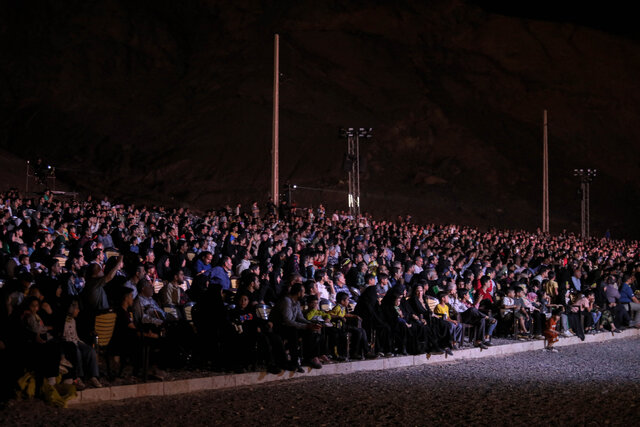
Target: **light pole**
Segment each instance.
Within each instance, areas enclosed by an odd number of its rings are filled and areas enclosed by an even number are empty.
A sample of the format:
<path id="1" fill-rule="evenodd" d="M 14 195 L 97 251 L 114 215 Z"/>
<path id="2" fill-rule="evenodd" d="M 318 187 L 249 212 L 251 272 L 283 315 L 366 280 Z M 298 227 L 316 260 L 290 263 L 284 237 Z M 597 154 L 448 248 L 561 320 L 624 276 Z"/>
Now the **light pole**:
<path id="1" fill-rule="evenodd" d="M 275 33 L 274 42 L 274 69 L 273 92 L 273 109 L 272 132 L 272 171 L 271 190 L 272 202 L 276 209 L 276 216 L 278 211 L 277 208 L 279 205 L 279 171 L 279 78 L 280 74 L 279 69 L 279 35 Z"/>
<path id="2" fill-rule="evenodd" d="M 548 135 L 547 112 L 546 108 L 543 112 L 543 208 L 542 231 L 544 233 L 549 233 L 549 180 L 548 157 Z"/>
<path id="3" fill-rule="evenodd" d="M 355 217 L 360 215 L 360 153 L 359 146 L 360 138 L 372 138 L 373 128 L 350 128 L 340 128 L 340 138 L 347 138 L 347 152 L 348 180 L 348 201 L 349 213 Z"/>
<path id="4" fill-rule="evenodd" d="M 590 234 L 589 224 L 590 220 L 589 203 L 590 205 L 590 184 L 597 175 L 597 169 L 574 169 L 574 175 L 580 179 L 581 208 L 581 234 L 583 239 L 588 239 Z"/>

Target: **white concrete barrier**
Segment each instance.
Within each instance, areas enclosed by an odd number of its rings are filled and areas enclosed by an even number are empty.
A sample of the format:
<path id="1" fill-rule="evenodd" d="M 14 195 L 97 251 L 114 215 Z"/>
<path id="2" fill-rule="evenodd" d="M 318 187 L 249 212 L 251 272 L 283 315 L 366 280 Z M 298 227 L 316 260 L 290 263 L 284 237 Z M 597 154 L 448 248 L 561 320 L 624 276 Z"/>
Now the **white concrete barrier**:
<path id="1" fill-rule="evenodd" d="M 151 396 L 172 395 L 207 390 L 213 390 L 260 384 L 276 381 L 282 381 L 295 378 L 341 374 L 347 374 L 355 372 L 370 371 L 422 365 L 513 354 L 527 351 L 540 350 L 544 349 L 544 341 L 539 340 L 492 346 L 484 350 L 477 348 L 464 349 L 454 352 L 454 356 L 436 355 L 429 357 L 425 355 L 408 356 L 329 364 L 318 370 L 305 367 L 305 373 L 296 373 L 288 371 L 275 375 L 264 372 L 253 372 L 241 374 L 231 374 L 181 380 L 161 382 L 151 382 L 139 384 L 86 389 L 77 393 L 78 397 L 68 403 L 73 405 Z M 632 337 L 640 335 L 640 329 L 629 329 L 619 334 L 603 333 L 595 335 L 587 335 L 583 342 L 578 337 L 562 338 L 554 345 L 558 347 L 571 345 L 592 343 Z"/>

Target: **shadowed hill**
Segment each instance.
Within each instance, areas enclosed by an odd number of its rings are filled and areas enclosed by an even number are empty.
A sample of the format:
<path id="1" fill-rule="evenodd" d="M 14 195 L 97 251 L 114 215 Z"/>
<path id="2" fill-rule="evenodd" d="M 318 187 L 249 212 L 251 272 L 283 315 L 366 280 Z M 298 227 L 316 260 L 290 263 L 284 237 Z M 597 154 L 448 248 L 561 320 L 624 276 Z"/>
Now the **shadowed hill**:
<path id="1" fill-rule="evenodd" d="M 640 50 L 636 39 L 574 22 L 542 21 L 459 1 L 339 2 L 286 1 L 280 2 L 148 1 L 131 2 L 110 0 L 97 2 L 4 2 L 0 10 L 0 148 L 25 159 L 40 154 L 58 165 L 59 175 L 72 189 L 109 194 L 131 200 L 155 201 L 205 208 L 236 200 L 266 199 L 270 174 L 273 33 L 281 33 L 281 180 L 312 187 L 347 190 L 341 163 L 347 145 L 337 137 L 338 126 L 373 126 L 375 137 L 361 147 L 368 167 L 362 181 L 363 207 L 382 216 L 410 212 L 418 219 L 534 229 L 540 224 L 542 109 L 549 109 L 552 230 L 579 229 L 579 201 L 571 171 L 574 167 L 596 167 L 601 172 L 592 187 L 592 230 L 598 234 L 611 227 L 614 235 L 640 236 L 634 217 L 639 206 L 638 137 Z M 298 191 L 294 196 L 301 204 L 325 202 L 331 207 L 343 207 L 347 198 L 335 192 Z"/>

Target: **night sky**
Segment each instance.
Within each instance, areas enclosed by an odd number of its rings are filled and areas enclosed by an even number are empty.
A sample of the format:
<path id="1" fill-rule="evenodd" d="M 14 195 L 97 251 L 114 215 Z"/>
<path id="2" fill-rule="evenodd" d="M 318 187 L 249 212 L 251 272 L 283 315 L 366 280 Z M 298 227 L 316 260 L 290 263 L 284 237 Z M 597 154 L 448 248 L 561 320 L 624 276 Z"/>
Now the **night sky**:
<path id="1" fill-rule="evenodd" d="M 634 216 L 640 204 L 638 166 L 640 35 L 627 2 L 608 2 L 606 10 L 574 2 L 408 1 L 250 2 L 98 1 L 1 2 L 0 8 L 0 148 L 5 186 L 23 186 L 22 161 L 40 156 L 57 166 L 61 188 L 138 202 L 157 202 L 203 209 L 231 202 L 266 201 L 270 175 L 273 34 L 281 34 L 281 181 L 330 191 L 296 191 L 293 198 L 301 205 L 324 203 L 330 208 L 346 209 L 346 175 L 340 167 L 347 144 L 337 136 L 339 126 L 373 126 L 375 137 L 362 148 L 366 169 L 362 175 L 363 209 L 385 218 L 410 212 L 419 220 L 535 230 L 540 224 L 542 197 L 542 110 L 549 110 L 551 229 L 579 231 L 580 208 L 573 168 L 598 168 L 599 174 L 592 186 L 592 234 L 600 235 L 610 228 L 614 237 L 639 237 L 640 229 Z"/>

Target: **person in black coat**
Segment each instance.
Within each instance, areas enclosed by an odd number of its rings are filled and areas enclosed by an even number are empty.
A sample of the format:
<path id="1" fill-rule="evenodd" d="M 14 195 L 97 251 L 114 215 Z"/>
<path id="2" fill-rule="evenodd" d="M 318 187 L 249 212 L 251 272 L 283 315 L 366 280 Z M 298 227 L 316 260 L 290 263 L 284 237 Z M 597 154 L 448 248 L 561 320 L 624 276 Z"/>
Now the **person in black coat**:
<path id="1" fill-rule="evenodd" d="M 452 356 L 452 351 L 448 348 L 451 338 L 447 326 L 441 318 L 434 316 L 424 298 L 424 284 L 419 282 L 413 289 L 409 301 L 409 305 L 412 309 L 413 315 L 417 316 L 418 322 L 424 325 L 425 340 L 427 345 L 426 352 L 433 354 L 441 354 L 443 351 Z"/>
<path id="2" fill-rule="evenodd" d="M 224 304 L 222 293 L 222 289 L 219 284 L 211 283 L 206 290 L 200 299 L 193 308 L 192 313 L 194 323 L 198 332 L 198 341 L 199 355 L 206 361 L 212 361 L 215 369 L 222 369 L 229 365 L 230 360 L 222 356 L 228 356 L 229 352 L 225 350 L 229 345 L 231 339 L 235 333 L 235 329 L 230 321 L 227 309 Z"/>
<path id="3" fill-rule="evenodd" d="M 362 318 L 362 325 L 368 335 L 368 341 L 371 342 L 374 338 L 374 332 L 377 351 L 391 356 L 393 350 L 391 328 L 387 323 L 384 318 L 380 304 L 378 300 L 378 294 L 375 286 L 369 286 L 364 289 L 353 312 Z"/>
<path id="4" fill-rule="evenodd" d="M 415 342 L 415 337 L 414 330 L 403 312 L 401 307 L 404 296 L 404 285 L 399 284 L 387 292 L 381 303 L 382 310 L 386 321 L 389 325 L 393 334 L 394 352 L 401 355 L 407 355 L 407 344 Z"/>

